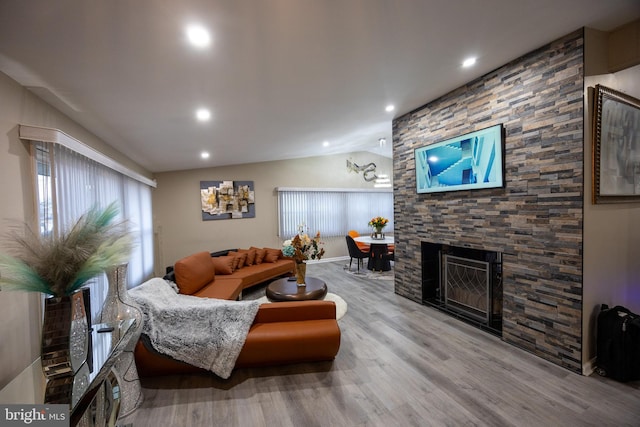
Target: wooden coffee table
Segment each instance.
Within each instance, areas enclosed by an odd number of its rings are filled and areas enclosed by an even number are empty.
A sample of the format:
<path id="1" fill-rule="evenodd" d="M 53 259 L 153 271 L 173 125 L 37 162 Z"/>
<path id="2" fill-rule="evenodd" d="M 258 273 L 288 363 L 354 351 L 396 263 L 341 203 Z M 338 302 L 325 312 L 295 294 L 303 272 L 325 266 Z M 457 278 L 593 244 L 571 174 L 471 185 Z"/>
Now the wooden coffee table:
<path id="1" fill-rule="evenodd" d="M 319 279 L 307 276 L 305 280 L 306 282 L 305 286 L 298 286 L 295 280 L 289 280 L 286 278 L 276 280 L 269 284 L 266 289 L 266 297 L 271 301 L 291 301 L 318 300 L 323 298 L 327 293 L 327 287 L 325 282 Z"/>

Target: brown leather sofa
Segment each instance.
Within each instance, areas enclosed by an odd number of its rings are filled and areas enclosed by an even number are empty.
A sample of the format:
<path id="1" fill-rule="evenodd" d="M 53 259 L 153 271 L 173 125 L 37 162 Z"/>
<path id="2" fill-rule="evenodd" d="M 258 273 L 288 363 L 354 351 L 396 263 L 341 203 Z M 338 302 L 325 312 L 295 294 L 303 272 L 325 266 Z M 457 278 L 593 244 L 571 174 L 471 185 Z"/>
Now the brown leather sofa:
<path id="1" fill-rule="evenodd" d="M 168 268 L 167 274 L 163 277 L 177 284 L 181 293 L 203 297 L 234 300 L 240 298 L 243 290 L 272 279 L 285 275 L 292 275 L 295 271 L 295 262 L 290 258 L 284 257 L 280 249 L 262 248 L 252 248 L 246 249 L 233 249 L 211 253 L 201 252 L 188 256 L 177 261 L 174 266 Z M 210 269 L 213 262 L 214 270 Z"/>
<path id="2" fill-rule="evenodd" d="M 299 302 L 275 302 L 261 305 L 247 336 L 246 340 L 234 367 L 252 367 L 307 362 L 334 360 L 340 346 L 340 331 L 336 318 L 336 307 L 332 301 L 301 301 Z M 182 259 L 175 264 L 175 281 L 181 293 L 204 297 L 233 300 L 237 298 L 247 281 L 242 278 L 219 280 L 219 276 L 215 274 L 215 267 L 213 259 L 208 252 L 202 252 Z M 138 372 L 141 377 L 200 372 L 204 370 L 159 353 L 152 347 L 147 337 L 142 335 L 136 346 L 134 353 Z"/>

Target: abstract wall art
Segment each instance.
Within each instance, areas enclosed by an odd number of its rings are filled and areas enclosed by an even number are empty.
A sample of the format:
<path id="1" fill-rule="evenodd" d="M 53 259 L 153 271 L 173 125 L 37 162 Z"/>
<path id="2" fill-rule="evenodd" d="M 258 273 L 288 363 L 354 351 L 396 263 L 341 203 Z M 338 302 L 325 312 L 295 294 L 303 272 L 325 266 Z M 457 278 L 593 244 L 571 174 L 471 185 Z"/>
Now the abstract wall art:
<path id="1" fill-rule="evenodd" d="M 253 181 L 200 181 L 201 208 L 203 221 L 225 219 L 255 218 L 255 200 L 254 185 Z"/>

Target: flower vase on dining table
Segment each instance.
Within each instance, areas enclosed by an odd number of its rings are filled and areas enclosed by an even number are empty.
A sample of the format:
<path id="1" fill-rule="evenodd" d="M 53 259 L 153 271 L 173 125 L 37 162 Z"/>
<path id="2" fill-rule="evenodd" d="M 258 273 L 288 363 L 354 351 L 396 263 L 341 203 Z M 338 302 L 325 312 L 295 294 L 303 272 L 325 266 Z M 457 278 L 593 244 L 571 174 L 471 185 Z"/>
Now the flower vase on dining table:
<path id="1" fill-rule="evenodd" d="M 382 231 L 383 229 L 383 227 L 376 227 L 375 230 L 374 238 L 377 239 L 384 239 L 384 235 Z"/>
<path id="2" fill-rule="evenodd" d="M 306 285 L 305 281 L 306 271 L 306 264 L 303 260 L 303 262 L 296 262 L 296 278 L 297 286 L 302 287 Z"/>

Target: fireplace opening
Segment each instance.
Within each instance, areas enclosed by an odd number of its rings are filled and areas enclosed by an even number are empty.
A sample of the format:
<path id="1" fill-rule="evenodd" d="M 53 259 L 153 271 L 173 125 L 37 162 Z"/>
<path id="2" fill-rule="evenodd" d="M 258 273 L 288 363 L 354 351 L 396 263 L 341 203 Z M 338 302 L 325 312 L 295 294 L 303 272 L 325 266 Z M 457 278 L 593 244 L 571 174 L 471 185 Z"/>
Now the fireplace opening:
<path id="1" fill-rule="evenodd" d="M 489 251 L 445 245 L 426 242 L 422 242 L 422 279 L 423 303 L 434 307 L 475 325 L 482 329 L 500 336 L 502 329 L 502 257 L 500 252 Z"/>

